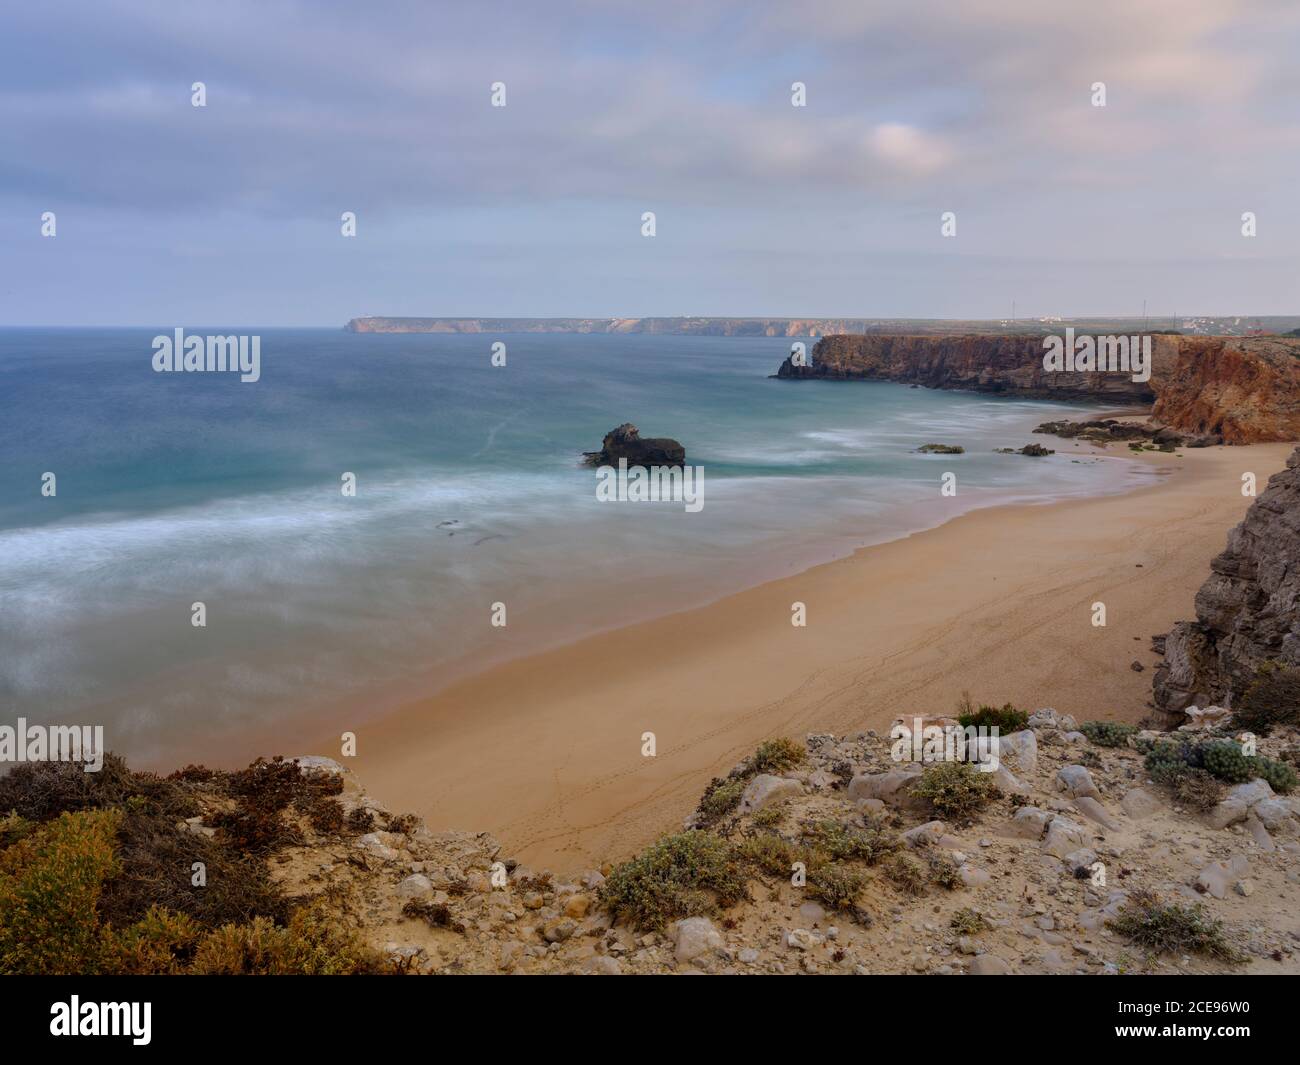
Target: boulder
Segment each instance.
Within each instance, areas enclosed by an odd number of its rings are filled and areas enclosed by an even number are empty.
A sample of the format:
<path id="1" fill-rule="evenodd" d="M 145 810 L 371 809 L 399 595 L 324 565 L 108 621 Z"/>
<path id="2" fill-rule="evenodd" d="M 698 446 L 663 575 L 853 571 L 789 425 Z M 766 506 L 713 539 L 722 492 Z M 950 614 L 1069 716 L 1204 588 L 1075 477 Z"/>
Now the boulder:
<path id="1" fill-rule="evenodd" d="M 680 920 L 673 925 L 672 933 L 675 949 L 674 956 L 678 962 L 689 962 L 723 947 L 723 938 L 721 934 L 709 919 L 697 916 Z"/>
<path id="2" fill-rule="evenodd" d="M 740 812 L 751 814 L 780 799 L 803 794 L 803 786 L 796 780 L 779 777 L 769 774 L 759 774 L 752 779 L 743 791 L 739 806 Z"/>
<path id="3" fill-rule="evenodd" d="M 1058 790 L 1063 791 L 1071 797 L 1076 799 L 1083 796 L 1098 798 L 1099 793 L 1087 768 L 1077 764 L 1063 767 L 1057 774 L 1056 782 Z"/>
<path id="4" fill-rule="evenodd" d="M 1072 851 L 1085 846 L 1088 842 L 1088 833 L 1082 826 L 1067 818 L 1057 815 L 1050 822 L 1042 844 L 1042 851 L 1062 859 Z"/>
<path id="5" fill-rule="evenodd" d="M 895 806 L 904 804 L 911 785 L 920 778 L 921 772 L 920 767 L 906 769 L 896 768 L 883 773 L 869 774 L 860 774 L 853 777 L 848 787 L 847 796 L 851 802 L 873 798 Z"/>
<path id="6" fill-rule="evenodd" d="M 1140 787 L 1129 789 L 1120 801 L 1120 805 L 1126 815 L 1136 820 L 1142 820 L 1152 816 L 1160 810 L 1163 804 L 1150 792 Z"/>
<path id="7" fill-rule="evenodd" d="M 1094 797 L 1085 795 L 1075 800 L 1074 804 L 1077 810 L 1090 820 L 1109 830 L 1118 830 L 1120 826 L 1112 819 L 1101 804 Z"/>

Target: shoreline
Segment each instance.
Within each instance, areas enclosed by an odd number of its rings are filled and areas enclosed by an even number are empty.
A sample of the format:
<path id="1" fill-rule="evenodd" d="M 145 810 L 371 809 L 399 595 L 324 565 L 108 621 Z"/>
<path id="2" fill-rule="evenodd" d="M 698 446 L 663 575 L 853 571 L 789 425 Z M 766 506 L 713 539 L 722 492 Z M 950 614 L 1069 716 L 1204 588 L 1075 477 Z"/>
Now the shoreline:
<path id="1" fill-rule="evenodd" d="M 1240 473 L 1251 468 L 1262 482 L 1284 465 L 1289 443 L 1138 456 L 1170 476 L 1129 492 L 1038 504 L 1007 504 L 968 511 L 943 523 L 683 611 L 596 634 L 487 668 L 361 727 L 353 767 L 387 806 L 421 815 L 432 829 L 490 831 L 521 861 L 567 871 L 622 857 L 680 823 L 712 776 L 723 775 L 762 739 L 779 734 L 883 728 L 898 714 L 948 712 L 963 689 L 985 702 L 1049 705 L 1078 716 L 1136 720 L 1145 714 L 1154 657 L 1148 638 L 1193 613 L 1192 597 L 1250 500 L 1240 495 Z M 1092 628 L 1090 604 L 1107 603 L 1108 627 Z M 807 627 L 789 624 L 793 601 L 807 603 Z M 645 732 L 656 733 L 656 757 L 640 755 Z M 332 736 L 309 749 L 336 756 L 338 742 Z"/>

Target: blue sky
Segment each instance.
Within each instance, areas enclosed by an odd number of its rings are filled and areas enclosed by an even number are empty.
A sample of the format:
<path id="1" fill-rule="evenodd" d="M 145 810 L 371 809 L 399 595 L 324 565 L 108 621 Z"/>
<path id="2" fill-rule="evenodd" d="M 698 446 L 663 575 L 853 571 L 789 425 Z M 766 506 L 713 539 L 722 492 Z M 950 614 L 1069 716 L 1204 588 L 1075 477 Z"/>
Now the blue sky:
<path id="1" fill-rule="evenodd" d="M 340 324 L 356 314 L 571 316 L 707 315 L 985 317 L 1020 314 L 1140 314 L 1144 298 L 1153 313 L 1300 314 L 1300 214 L 1293 205 L 1300 166 L 1300 6 L 1203 0 L 766 2 L 345 3 L 73 1 L 7 6 L 0 42 L 0 324 Z M 957 237 L 940 237 L 941 212 L 957 212 Z M 358 236 L 340 236 L 341 212 L 357 212 Z M 640 236 L 641 212 L 656 212 L 657 236 Z M 1241 236 L 1241 212 L 1256 212 L 1258 236 Z M 507 107 L 490 107 L 490 85 L 506 83 Z M 793 81 L 807 84 L 807 107 L 791 107 Z M 191 107 L 192 82 L 206 83 L 207 107 Z M 44 211 L 57 214 L 57 237 L 40 236 Z M 1091 106 L 1091 85 L 1106 83 L 1107 107 Z"/>

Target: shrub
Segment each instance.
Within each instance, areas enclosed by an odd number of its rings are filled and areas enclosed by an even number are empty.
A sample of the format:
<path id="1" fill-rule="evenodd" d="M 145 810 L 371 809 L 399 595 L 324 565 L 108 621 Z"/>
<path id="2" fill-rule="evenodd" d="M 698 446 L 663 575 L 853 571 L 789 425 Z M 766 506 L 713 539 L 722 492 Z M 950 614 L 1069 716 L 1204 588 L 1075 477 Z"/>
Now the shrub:
<path id="1" fill-rule="evenodd" d="M 348 814 L 345 820 L 347 830 L 356 834 L 364 834 L 373 831 L 376 823 L 373 812 L 367 808 L 358 806 L 353 808 Z"/>
<path id="2" fill-rule="evenodd" d="M 752 821 L 755 826 L 768 829 L 775 828 L 783 819 L 786 812 L 783 803 L 777 803 L 761 809 L 753 815 Z"/>
<path id="3" fill-rule="evenodd" d="M 197 801 L 189 788 L 182 783 L 149 773 L 130 771 L 122 758 L 110 752 L 105 755 L 99 772 L 87 773 L 80 763 L 56 761 L 18 764 L 0 780 L 0 811 L 14 811 L 27 820 L 46 822 L 64 813 L 87 810 L 131 807 L 138 812 L 156 814 L 170 819 L 172 823 L 200 813 Z"/>
<path id="4" fill-rule="evenodd" d="M 1157 895 L 1147 890 L 1138 890 L 1133 893 L 1115 918 L 1106 922 L 1109 927 L 1151 953 L 1197 953 L 1228 961 L 1241 961 L 1241 957 L 1228 942 L 1224 934 L 1222 922 L 1209 916 L 1199 903 L 1192 906 L 1162 903 Z"/>
<path id="5" fill-rule="evenodd" d="M 946 889 L 952 890 L 964 885 L 960 875 L 960 869 L 955 860 L 942 851 L 932 849 L 927 855 L 930 877 L 933 882 Z"/>
<path id="6" fill-rule="evenodd" d="M 1080 731 L 1095 745 L 1104 747 L 1115 748 L 1128 746 L 1128 739 L 1138 731 L 1137 726 L 1118 722 L 1086 721 L 1079 726 Z"/>
<path id="7" fill-rule="evenodd" d="M 725 816 L 738 806 L 747 781 L 742 775 L 732 778 L 714 778 L 706 790 L 699 804 L 698 810 L 703 816 L 706 823 L 713 824 Z"/>
<path id="8" fill-rule="evenodd" d="M 969 907 L 965 907 L 955 911 L 950 921 L 950 926 L 960 935 L 975 935 L 990 928 L 989 921 L 979 912 Z"/>
<path id="9" fill-rule="evenodd" d="M 893 856 L 886 867 L 886 871 L 895 885 L 906 894 L 919 895 L 924 893 L 927 880 L 924 868 L 918 860 L 906 853 L 898 853 Z"/>
<path id="10" fill-rule="evenodd" d="M 733 905 L 746 897 L 745 875 L 733 849 L 727 842 L 706 831 L 688 831 L 664 837 L 637 856 L 614 869 L 601 888 L 601 898 L 613 917 L 625 919 L 638 928 L 662 930 L 670 921 L 691 916 L 716 914 L 718 908 Z"/>
<path id="11" fill-rule="evenodd" d="M 1248 760 L 1251 764 L 1253 775 L 1260 777 L 1267 781 L 1274 791 L 1280 793 L 1288 793 L 1293 790 L 1300 781 L 1300 777 L 1289 765 L 1261 756 L 1256 756 Z"/>
<path id="12" fill-rule="evenodd" d="M 823 852 L 833 861 L 861 859 L 869 864 L 875 864 L 885 856 L 899 850 L 903 840 L 894 832 L 874 825 L 862 828 L 831 819 L 816 821 L 805 828 L 804 835 L 814 847 Z"/>
<path id="13" fill-rule="evenodd" d="M 763 873 L 774 876 L 790 877 L 795 862 L 802 862 L 807 866 L 813 862 L 813 857 L 803 848 L 775 834 L 763 833 L 745 840 L 738 848 L 738 857 L 750 863 Z"/>
<path id="14" fill-rule="evenodd" d="M 354 932 L 339 928 L 337 919 L 317 904 L 297 910 L 284 928 L 261 916 L 241 925 L 226 925 L 208 934 L 198 945 L 190 972 L 202 975 L 340 975 L 381 972 L 384 967 L 380 957 L 360 943 Z"/>
<path id="15" fill-rule="evenodd" d="M 205 929 L 187 915 L 171 912 L 158 905 L 150 908 L 142 919 L 119 933 L 107 932 L 105 970 L 115 974 L 134 975 L 178 974 L 186 972 Z"/>
<path id="16" fill-rule="evenodd" d="M 1212 809 L 1222 800 L 1224 792 L 1223 784 L 1206 770 L 1183 766 L 1182 771 L 1171 775 L 1169 782 L 1173 796 L 1178 802 L 1195 810 L 1202 812 Z"/>
<path id="17" fill-rule="evenodd" d="M 1266 736 L 1277 725 L 1300 725 L 1300 669 L 1271 665 L 1263 668 L 1241 698 L 1234 712 L 1234 722 L 1238 726 Z"/>
<path id="18" fill-rule="evenodd" d="M 802 762 L 807 754 L 803 745 L 786 738 L 777 738 L 760 744 L 748 762 L 748 771 L 750 775 L 779 773 L 792 768 Z"/>
<path id="19" fill-rule="evenodd" d="M 943 762 L 925 769 L 920 780 L 912 787 L 912 794 L 927 800 L 937 813 L 948 818 L 965 820 L 1000 794 L 991 777 L 965 762 Z"/>
<path id="20" fill-rule="evenodd" d="M 328 798 L 321 801 L 312 809 L 309 818 L 311 825 L 317 832 L 328 835 L 341 834 L 344 828 L 345 820 L 342 804 L 336 799 Z"/>
<path id="21" fill-rule="evenodd" d="M 977 709 L 973 708 L 968 696 L 964 694 L 963 699 L 959 705 L 958 722 L 964 729 L 971 726 L 989 728 L 996 726 L 1001 734 L 1010 734 L 1027 728 L 1028 714 L 1008 703 L 999 708 L 982 705 Z"/>
<path id="22" fill-rule="evenodd" d="M 808 874 L 808 892 L 834 910 L 857 913 L 857 900 L 866 884 L 866 875 L 859 871 L 827 863 L 816 865 Z"/>
<path id="23" fill-rule="evenodd" d="M 1230 784 L 1244 783 L 1253 776 L 1251 762 L 1238 745 L 1229 741 L 1214 741 L 1203 744 L 1200 750 L 1203 767 L 1215 777 Z"/>
<path id="24" fill-rule="evenodd" d="M 85 810 L 61 815 L 0 852 L 0 973 L 49 974 L 93 974 L 101 971 L 103 951 L 96 908 L 104 879 L 117 868 L 113 852 L 114 836 L 122 816 L 119 811 Z"/>

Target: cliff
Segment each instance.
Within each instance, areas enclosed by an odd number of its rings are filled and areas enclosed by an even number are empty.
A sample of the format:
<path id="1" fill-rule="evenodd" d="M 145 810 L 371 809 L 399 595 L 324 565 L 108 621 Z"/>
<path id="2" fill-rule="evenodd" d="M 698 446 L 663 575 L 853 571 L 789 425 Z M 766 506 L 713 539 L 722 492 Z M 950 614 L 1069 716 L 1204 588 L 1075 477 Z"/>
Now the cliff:
<path id="1" fill-rule="evenodd" d="M 1177 623 L 1165 640 L 1165 662 L 1155 671 L 1153 694 L 1157 708 L 1173 716 L 1189 705 L 1234 707 L 1266 663 L 1300 669 L 1300 452 L 1298 448 L 1288 460 L 1287 468 L 1271 478 L 1265 491 L 1253 503 L 1242 522 L 1230 532 L 1226 549 L 1211 563 L 1211 574 L 1195 597 L 1196 620 Z"/>
<path id="2" fill-rule="evenodd" d="M 1136 383 L 1127 372 L 1051 372 L 1044 370 L 1042 337 L 1018 335 L 996 336 L 834 335 L 819 339 L 811 354 L 811 365 L 796 367 L 788 357 L 776 375 L 786 379 L 858 379 L 894 381 L 934 388 L 965 389 L 1039 398 L 1154 403 L 1152 415 L 1158 423 L 1183 432 L 1216 437 L 1229 444 L 1300 439 L 1300 340 L 1274 337 L 1227 338 L 1152 335 L 1151 380 Z"/>
<path id="3" fill-rule="evenodd" d="M 862 333 L 880 324 L 866 319 L 672 318 L 435 318 L 367 316 L 350 320 L 344 328 L 353 333 L 564 333 L 587 334 L 635 334 L 755 337 L 813 337 L 829 333 Z"/>

